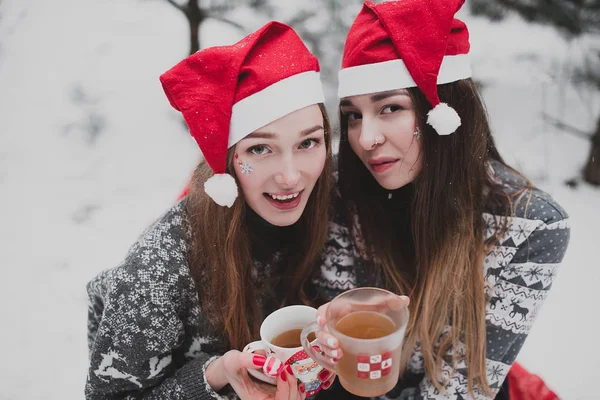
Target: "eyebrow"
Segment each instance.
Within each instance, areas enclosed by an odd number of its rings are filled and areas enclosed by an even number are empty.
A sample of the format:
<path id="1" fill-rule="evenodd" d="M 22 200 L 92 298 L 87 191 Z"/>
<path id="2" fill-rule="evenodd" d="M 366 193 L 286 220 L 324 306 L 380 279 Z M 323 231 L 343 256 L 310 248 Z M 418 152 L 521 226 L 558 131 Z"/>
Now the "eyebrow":
<path id="1" fill-rule="evenodd" d="M 404 89 L 395 90 L 382 92 L 377 93 L 370 96 L 370 101 L 373 103 L 377 102 L 390 97 L 400 95 L 409 96 L 408 90 Z M 353 106 L 353 103 L 348 99 L 342 99 L 340 102 L 340 106 Z"/>
<path id="2" fill-rule="evenodd" d="M 245 137 L 246 138 L 257 138 L 270 139 L 274 138 L 277 134 L 270 132 L 264 132 L 256 131 Z M 316 125 L 314 126 L 300 131 L 300 136 L 304 137 L 305 136 L 309 135 L 319 130 L 323 130 L 324 129 L 322 125 Z"/>

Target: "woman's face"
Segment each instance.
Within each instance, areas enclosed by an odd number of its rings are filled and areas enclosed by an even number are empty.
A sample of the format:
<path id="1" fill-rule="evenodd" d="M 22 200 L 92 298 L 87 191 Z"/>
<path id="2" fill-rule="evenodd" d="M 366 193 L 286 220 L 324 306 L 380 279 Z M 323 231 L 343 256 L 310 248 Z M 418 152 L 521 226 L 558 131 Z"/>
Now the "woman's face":
<path id="1" fill-rule="evenodd" d="M 289 226 L 298 221 L 302 214 L 312 191 L 324 167 L 327 154 L 325 141 L 323 116 L 318 105 L 312 105 L 289 114 L 253 132 L 235 145 L 234 167 L 247 203 L 256 213 L 269 223 L 278 226 Z"/>
<path id="2" fill-rule="evenodd" d="M 415 133 L 417 129 L 413 102 L 407 91 L 402 89 L 393 91 L 353 96 L 342 99 L 340 103 L 341 112 L 348 121 L 348 139 L 352 149 L 381 186 L 389 190 L 398 189 L 413 181 L 421 170 L 421 148 L 420 134 Z"/>

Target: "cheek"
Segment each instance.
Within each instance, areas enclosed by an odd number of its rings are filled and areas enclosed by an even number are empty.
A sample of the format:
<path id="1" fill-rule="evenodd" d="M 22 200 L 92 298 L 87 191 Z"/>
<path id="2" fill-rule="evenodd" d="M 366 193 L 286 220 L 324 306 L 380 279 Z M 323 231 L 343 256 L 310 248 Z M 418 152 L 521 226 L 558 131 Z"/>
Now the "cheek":
<path id="1" fill-rule="evenodd" d="M 324 145 L 322 147 L 309 156 L 303 158 L 301 162 L 301 167 L 307 176 L 311 178 L 315 181 L 318 179 L 322 172 L 325 165 L 326 159 L 326 149 Z"/>
<path id="2" fill-rule="evenodd" d="M 350 146 L 354 153 L 360 156 L 361 152 L 362 152 L 362 148 L 360 145 L 359 140 L 360 132 L 354 132 L 350 129 L 348 132 L 348 141 L 350 145 Z"/>
<path id="3" fill-rule="evenodd" d="M 251 197 L 260 191 L 261 184 L 264 178 L 260 166 L 247 160 L 246 159 L 247 165 L 243 169 L 242 166 L 238 164 L 238 160 L 236 160 L 234 167 L 241 189 L 246 197 Z M 248 165 L 251 169 L 251 172 L 247 174 L 248 170 Z"/>

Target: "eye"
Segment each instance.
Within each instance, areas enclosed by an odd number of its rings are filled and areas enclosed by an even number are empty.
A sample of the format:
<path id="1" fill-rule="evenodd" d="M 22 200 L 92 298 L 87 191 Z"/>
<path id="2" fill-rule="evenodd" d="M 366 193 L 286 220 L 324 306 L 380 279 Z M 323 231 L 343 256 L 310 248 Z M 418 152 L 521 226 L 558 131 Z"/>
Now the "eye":
<path id="1" fill-rule="evenodd" d="M 363 117 L 362 116 L 360 113 L 354 112 L 347 112 L 345 114 L 349 122 L 351 122 L 359 120 Z"/>
<path id="2" fill-rule="evenodd" d="M 302 142 L 299 147 L 301 149 L 308 149 L 316 147 L 319 143 L 320 145 L 320 141 L 319 139 L 311 138 L 312 139 L 307 139 Z"/>
<path id="3" fill-rule="evenodd" d="M 255 155 L 264 155 L 269 153 L 270 151 L 267 146 L 263 145 L 256 145 L 247 149 L 247 153 L 249 153 Z"/>
<path id="4" fill-rule="evenodd" d="M 395 105 L 388 105 L 383 108 L 381 112 L 383 113 L 381 114 L 390 114 L 403 109 L 401 106 Z"/>

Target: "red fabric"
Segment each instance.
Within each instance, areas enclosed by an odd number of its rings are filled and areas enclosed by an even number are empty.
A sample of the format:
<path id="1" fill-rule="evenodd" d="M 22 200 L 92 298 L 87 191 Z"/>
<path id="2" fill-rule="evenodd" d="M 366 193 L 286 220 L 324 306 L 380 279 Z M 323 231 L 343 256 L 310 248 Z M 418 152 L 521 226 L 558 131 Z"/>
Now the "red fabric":
<path id="1" fill-rule="evenodd" d="M 271 22 L 233 45 L 206 48 L 188 57 L 160 76 L 163 88 L 172 106 L 182 113 L 192 135 L 198 144 L 205 158 L 215 174 L 225 173 L 232 108 L 235 103 L 266 88 L 279 81 L 302 72 L 319 71 L 318 61 L 308 50 L 297 34 L 287 25 L 277 22 Z"/>
<path id="2" fill-rule="evenodd" d="M 377 4 L 367 1 L 351 27 L 345 43 L 342 65 L 342 69 L 351 67 L 402 59 L 411 76 L 431 104 L 435 106 L 440 103 L 437 92 L 437 78 L 444 55 L 468 54 L 470 47 L 468 30 L 463 22 L 453 17 L 461 7 L 465 0 L 403 0 L 401 1 L 390 1 Z"/>
<path id="3" fill-rule="evenodd" d="M 176 201 L 178 202 L 179 201 L 183 198 L 188 195 L 189 191 L 189 183 L 188 183 L 181 192 L 178 196 Z"/>
<path id="4" fill-rule="evenodd" d="M 509 400 L 560 400 L 558 396 L 549 388 L 539 376 L 531 373 L 518 363 L 514 363 L 510 369 L 507 376 L 509 389 Z"/>

